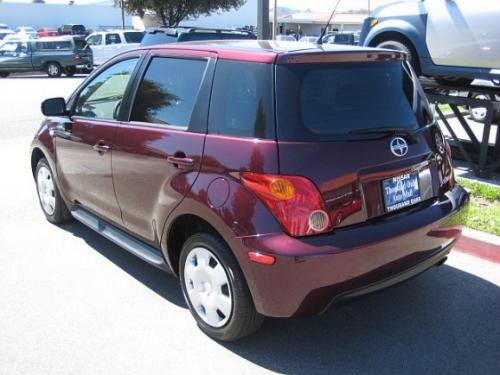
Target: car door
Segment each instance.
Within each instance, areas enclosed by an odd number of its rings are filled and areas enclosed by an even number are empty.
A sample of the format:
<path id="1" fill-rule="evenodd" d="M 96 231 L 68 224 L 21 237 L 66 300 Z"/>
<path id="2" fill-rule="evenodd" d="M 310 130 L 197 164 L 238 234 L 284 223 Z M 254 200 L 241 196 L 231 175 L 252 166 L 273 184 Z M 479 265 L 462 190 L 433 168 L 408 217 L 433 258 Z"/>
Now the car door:
<path id="1" fill-rule="evenodd" d="M 106 61 L 103 48 L 104 48 L 103 43 L 103 35 L 102 33 L 98 33 L 98 34 L 91 35 L 91 36 L 87 38 L 87 42 L 91 49 L 93 53 L 93 60 L 95 65 L 100 65 L 104 62 Z"/>
<path id="2" fill-rule="evenodd" d="M 24 41 L 20 42 L 16 41 L 4 43 L 0 48 L 0 69 L 6 71 L 14 72 L 17 71 L 30 70 L 32 69 L 31 58 L 30 43 Z"/>
<path id="3" fill-rule="evenodd" d="M 56 149 L 57 171 L 62 190 L 70 200 L 115 223 L 121 224 L 121 214 L 115 195 L 112 178 L 111 163 L 113 145 L 122 101 L 134 71 L 138 65 L 139 56 L 130 56 L 108 67 L 86 83 L 74 98 L 70 102 L 70 117 L 62 120 L 56 131 Z"/>
<path id="4" fill-rule="evenodd" d="M 190 57 L 180 56 L 174 51 L 155 51 L 145 66 L 145 70 L 137 84 L 136 95 L 130 106 L 129 121 L 121 125 L 117 132 L 112 164 L 115 190 L 122 213 L 124 225 L 128 230 L 153 245 L 158 245 L 166 218 L 188 192 L 199 172 L 206 132 L 208 107 L 215 55 L 207 52 Z"/>
<path id="5" fill-rule="evenodd" d="M 120 46 L 121 48 L 123 42 L 119 33 L 106 33 L 105 36 L 105 45 L 103 48 L 103 55 L 106 61 L 114 56 L 120 52 Z"/>
<path id="6" fill-rule="evenodd" d="M 499 46 L 500 36 L 500 28 L 497 23 L 500 18 L 500 1 L 484 0 L 436 0 L 424 2 L 428 14 L 426 38 L 427 46 L 433 62 L 438 65 L 444 65 L 466 67 L 500 68 L 500 50 Z"/>

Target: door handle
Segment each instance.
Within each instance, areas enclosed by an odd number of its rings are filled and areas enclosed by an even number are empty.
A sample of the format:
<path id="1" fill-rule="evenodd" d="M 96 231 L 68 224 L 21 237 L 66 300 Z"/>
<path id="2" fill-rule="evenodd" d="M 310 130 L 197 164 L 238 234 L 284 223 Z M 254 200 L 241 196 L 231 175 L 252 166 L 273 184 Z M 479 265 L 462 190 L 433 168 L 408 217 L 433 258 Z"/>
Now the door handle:
<path id="1" fill-rule="evenodd" d="M 101 140 L 93 146 L 93 150 L 96 151 L 101 154 L 108 152 L 110 150 L 110 146 L 106 144 L 103 140 Z"/>
<path id="2" fill-rule="evenodd" d="M 173 156 L 169 156 L 166 161 L 172 164 L 176 167 L 180 169 L 183 169 L 187 167 L 192 166 L 194 165 L 194 161 L 192 158 Z"/>

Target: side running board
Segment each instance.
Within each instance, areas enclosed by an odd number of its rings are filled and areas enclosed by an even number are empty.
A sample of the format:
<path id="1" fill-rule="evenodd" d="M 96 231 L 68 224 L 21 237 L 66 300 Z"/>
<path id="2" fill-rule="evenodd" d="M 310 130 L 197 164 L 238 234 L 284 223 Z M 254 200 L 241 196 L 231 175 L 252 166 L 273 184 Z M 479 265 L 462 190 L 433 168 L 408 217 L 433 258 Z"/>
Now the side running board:
<path id="1" fill-rule="evenodd" d="M 119 229 L 80 207 L 74 207 L 71 211 L 72 216 L 77 220 L 100 234 L 104 237 L 150 264 L 160 269 L 170 272 L 169 268 L 165 263 L 163 257 L 159 251 Z"/>

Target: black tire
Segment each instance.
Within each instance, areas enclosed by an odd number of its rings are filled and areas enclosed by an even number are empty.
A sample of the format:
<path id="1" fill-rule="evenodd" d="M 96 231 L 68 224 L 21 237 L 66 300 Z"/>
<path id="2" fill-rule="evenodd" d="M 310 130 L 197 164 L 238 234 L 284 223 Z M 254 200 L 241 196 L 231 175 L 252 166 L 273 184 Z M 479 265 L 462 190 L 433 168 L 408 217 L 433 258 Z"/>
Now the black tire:
<path id="1" fill-rule="evenodd" d="M 402 38 L 394 38 L 389 40 L 379 41 L 376 47 L 379 48 L 391 49 L 404 52 L 407 54 L 407 59 L 410 64 L 417 75 L 420 76 L 421 74 L 421 70 L 417 52 L 411 43 L 406 40 Z"/>
<path id="2" fill-rule="evenodd" d="M 486 109 L 484 107 L 480 108 L 476 108 L 468 107 L 470 116 L 474 121 L 484 123 L 486 119 L 485 113 Z M 471 92 L 468 96 L 470 98 L 475 98 L 483 100 L 489 101 L 493 100 L 491 95 L 489 94 L 475 92 Z M 499 117 L 499 111 L 493 109 L 492 123 L 496 123 Z"/>
<path id="3" fill-rule="evenodd" d="M 65 75 L 69 77 L 72 77 L 76 72 L 76 68 L 73 66 L 67 66 L 64 71 Z"/>
<path id="4" fill-rule="evenodd" d="M 56 77 L 60 77 L 63 72 L 63 69 L 59 63 L 55 62 L 50 62 L 46 64 L 45 69 L 49 77 L 56 78 Z"/>
<path id="5" fill-rule="evenodd" d="M 254 305 L 253 300 L 242 272 L 230 249 L 222 240 L 213 235 L 206 233 L 200 233 L 192 236 L 187 239 L 183 246 L 180 257 L 180 280 L 182 291 L 189 309 L 201 330 L 209 336 L 214 339 L 222 341 L 235 341 L 251 334 L 257 330 L 263 323 L 264 317 L 257 312 Z M 206 249 L 215 256 L 215 260 L 218 261 L 225 271 L 229 284 L 229 290 L 232 308 L 230 316 L 226 323 L 220 327 L 214 327 L 205 322 L 193 306 L 189 297 L 186 285 L 186 278 L 185 271 L 187 258 L 193 250 L 198 248 Z"/>
<path id="6" fill-rule="evenodd" d="M 35 179 L 38 196 L 41 208 L 48 221 L 52 223 L 57 224 L 63 223 L 70 220 L 72 216 L 71 215 L 60 195 L 58 187 L 56 182 L 53 176 L 52 171 L 46 159 L 42 158 L 38 161 L 35 173 Z M 40 177 L 40 169 L 45 168 L 50 174 L 50 180 L 52 180 L 53 186 L 54 208 L 52 213 L 45 207 L 42 201 L 41 187 L 39 181 Z"/>
<path id="7" fill-rule="evenodd" d="M 0 76 L 1 78 L 5 78 L 9 76 L 11 74 L 8 72 L 0 72 Z"/>
<path id="8" fill-rule="evenodd" d="M 470 85 L 473 81 L 473 79 L 466 78 L 450 77 L 435 77 L 435 81 L 440 84 L 445 86 L 462 87 L 466 87 Z"/>

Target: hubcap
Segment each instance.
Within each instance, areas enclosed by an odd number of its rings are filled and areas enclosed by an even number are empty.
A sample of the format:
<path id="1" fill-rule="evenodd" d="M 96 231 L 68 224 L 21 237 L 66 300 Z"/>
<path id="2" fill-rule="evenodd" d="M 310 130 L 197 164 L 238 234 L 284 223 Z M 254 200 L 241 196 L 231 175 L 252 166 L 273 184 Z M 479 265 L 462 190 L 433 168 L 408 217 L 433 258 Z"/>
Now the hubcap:
<path id="1" fill-rule="evenodd" d="M 53 215 L 55 210 L 55 189 L 54 184 L 50 170 L 47 167 L 43 166 L 38 170 L 37 180 L 37 184 L 38 192 L 40 200 L 42 207 L 46 214 Z"/>
<path id="2" fill-rule="evenodd" d="M 56 75 L 57 74 L 59 69 L 58 68 L 58 67 L 54 65 L 50 65 L 48 68 L 48 70 L 49 74 L 54 75 Z"/>
<path id="3" fill-rule="evenodd" d="M 218 259 L 212 252 L 205 248 L 198 247 L 191 250 L 186 260 L 184 270 L 184 281 L 187 292 L 187 296 L 196 313 L 204 322 L 213 327 L 218 328 L 223 326 L 227 323 L 231 316 L 232 310 L 232 297 L 230 283 L 226 271 Z"/>
<path id="4" fill-rule="evenodd" d="M 486 117 L 487 109 L 484 107 L 476 107 L 471 109 L 474 119 L 481 121 L 484 121 L 485 117 Z M 489 99 L 484 95 L 478 95 L 473 98 L 477 99 L 486 100 Z"/>

